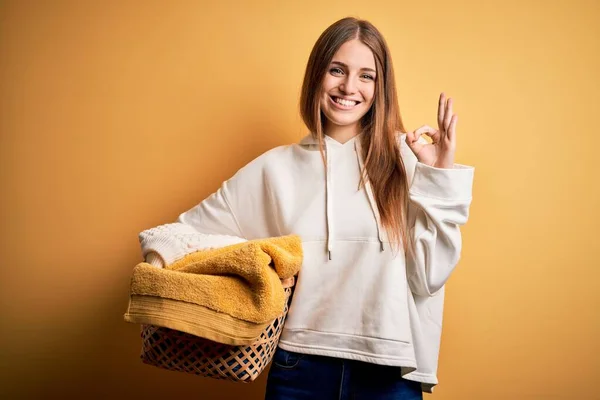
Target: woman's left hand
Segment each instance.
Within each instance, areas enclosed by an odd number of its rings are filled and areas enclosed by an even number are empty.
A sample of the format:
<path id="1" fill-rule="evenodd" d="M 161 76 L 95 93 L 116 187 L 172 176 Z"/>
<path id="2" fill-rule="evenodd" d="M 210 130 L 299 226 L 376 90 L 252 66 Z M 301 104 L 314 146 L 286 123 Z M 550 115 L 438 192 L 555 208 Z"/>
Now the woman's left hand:
<path id="1" fill-rule="evenodd" d="M 454 164 L 454 159 L 456 148 L 456 125 L 458 116 L 452 113 L 452 98 L 446 99 L 445 93 L 441 93 L 439 100 L 438 111 L 438 130 L 426 125 L 421 127 L 413 132 L 407 132 L 406 142 L 409 147 L 417 158 L 419 162 L 438 168 L 452 168 Z M 422 134 L 426 134 L 432 138 L 432 143 L 420 143 L 419 139 Z"/>

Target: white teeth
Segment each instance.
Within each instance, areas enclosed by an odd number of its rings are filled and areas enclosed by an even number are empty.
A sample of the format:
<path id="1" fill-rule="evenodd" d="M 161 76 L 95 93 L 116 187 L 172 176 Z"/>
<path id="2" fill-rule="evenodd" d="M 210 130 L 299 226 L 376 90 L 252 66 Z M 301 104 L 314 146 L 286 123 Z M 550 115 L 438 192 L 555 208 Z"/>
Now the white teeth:
<path id="1" fill-rule="evenodd" d="M 346 106 L 353 106 L 357 104 L 357 102 L 348 100 L 346 100 L 339 98 L 335 98 L 335 101 L 339 104 Z"/>

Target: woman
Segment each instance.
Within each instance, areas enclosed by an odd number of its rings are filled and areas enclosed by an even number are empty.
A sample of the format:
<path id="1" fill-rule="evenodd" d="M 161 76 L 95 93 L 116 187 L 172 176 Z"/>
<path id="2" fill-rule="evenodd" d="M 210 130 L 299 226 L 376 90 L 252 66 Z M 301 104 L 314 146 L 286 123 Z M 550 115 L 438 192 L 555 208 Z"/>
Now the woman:
<path id="1" fill-rule="evenodd" d="M 452 111 L 452 100 L 441 94 L 438 103 L 438 130 L 428 126 L 406 133 L 401 121 L 390 54 L 383 37 L 371 23 L 347 17 L 327 28 L 316 42 L 308 62 L 301 97 L 301 115 L 311 133 L 297 144 L 274 148 L 243 167 L 215 193 L 179 217 L 167 236 L 140 234 L 144 256 L 150 262 L 162 265 L 186 253 L 183 236 L 194 231 L 252 239 L 297 234 L 303 239 L 304 262 L 296 284 L 290 308 L 268 378 L 266 399 L 422 399 L 422 391 L 430 392 L 437 383 L 436 374 L 445 284 L 461 255 L 461 237 L 459 227 L 467 221 L 471 197 L 473 168 L 454 163 L 457 118 Z M 424 134 L 431 137 L 432 144 L 420 136 Z"/>

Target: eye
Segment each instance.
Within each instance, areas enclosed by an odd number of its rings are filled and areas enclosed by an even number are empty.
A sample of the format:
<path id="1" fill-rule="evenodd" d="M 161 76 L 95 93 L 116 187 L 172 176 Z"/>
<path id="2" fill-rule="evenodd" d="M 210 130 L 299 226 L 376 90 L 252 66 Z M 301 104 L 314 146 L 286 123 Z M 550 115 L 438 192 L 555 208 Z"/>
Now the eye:
<path id="1" fill-rule="evenodd" d="M 339 68 L 337 67 L 333 67 L 335 68 L 332 68 L 328 71 L 333 75 L 343 75 L 343 71 Z"/>
<path id="2" fill-rule="evenodd" d="M 365 74 L 361 75 L 361 78 L 369 80 L 373 80 L 375 79 L 372 75 L 368 74 Z"/>

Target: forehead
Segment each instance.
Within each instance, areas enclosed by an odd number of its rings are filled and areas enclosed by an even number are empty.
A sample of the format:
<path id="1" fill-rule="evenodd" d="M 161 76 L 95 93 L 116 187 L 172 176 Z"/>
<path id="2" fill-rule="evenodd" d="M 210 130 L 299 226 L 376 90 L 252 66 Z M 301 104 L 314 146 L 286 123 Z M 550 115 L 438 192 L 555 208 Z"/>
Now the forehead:
<path id="1" fill-rule="evenodd" d="M 354 39 L 344 43 L 337 51 L 334 56 L 332 61 L 338 61 L 348 65 L 349 68 L 354 69 L 368 68 L 375 69 L 375 63 L 374 56 L 370 48 L 358 39 Z"/>

